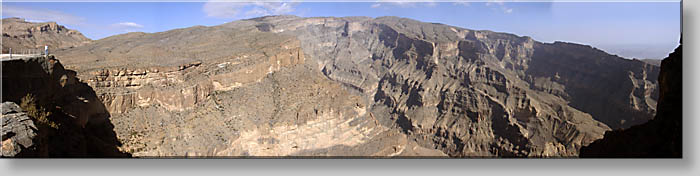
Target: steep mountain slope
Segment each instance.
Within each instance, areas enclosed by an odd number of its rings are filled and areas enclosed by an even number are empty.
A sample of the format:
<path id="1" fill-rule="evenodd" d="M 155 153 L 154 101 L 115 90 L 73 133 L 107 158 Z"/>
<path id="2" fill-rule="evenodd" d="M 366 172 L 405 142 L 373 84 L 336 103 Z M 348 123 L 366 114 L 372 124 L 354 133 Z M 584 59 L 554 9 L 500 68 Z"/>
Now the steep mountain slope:
<path id="1" fill-rule="evenodd" d="M 660 96 L 658 106 L 658 111 L 654 119 L 641 125 L 634 126 L 628 129 L 611 131 L 606 133 L 604 138 L 593 142 L 592 144 L 581 149 L 581 157 L 651 157 L 678 158 L 682 157 L 682 89 L 682 45 L 679 45 L 677 49 L 662 61 L 660 76 L 658 77 L 660 86 Z"/>
<path id="2" fill-rule="evenodd" d="M 73 30 L 67 28 L 54 22 L 37 23 L 27 22 L 23 19 L 17 18 L 6 18 L 2 20 L 2 53 L 8 53 L 10 48 L 12 48 L 14 53 L 19 53 L 31 50 L 34 52 L 43 52 L 44 45 L 47 45 L 52 50 L 60 48 L 68 48 L 83 45 L 90 42 L 91 40 L 82 35 L 79 31 Z"/>
<path id="3" fill-rule="evenodd" d="M 415 155 L 470 157 L 511 156 L 563 157 L 578 155 L 579 148 L 603 137 L 604 132 L 613 128 L 622 128 L 645 122 L 655 113 L 657 91 L 655 78 L 659 67 L 610 55 L 589 46 L 566 43 L 543 43 L 510 34 L 472 30 L 393 17 L 301 18 L 293 16 L 274 16 L 237 21 L 213 27 L 198 26 L 156 33 L 131 33 L 110 37 L 56 53 L 68 67 L 78 71 L 78 77 L 94 87 L 112 116 L 118 138 L 126 145 L 122 149 L 141 156 L 217 155 L 221 156 L 348 155 L 408 156 Z"/>

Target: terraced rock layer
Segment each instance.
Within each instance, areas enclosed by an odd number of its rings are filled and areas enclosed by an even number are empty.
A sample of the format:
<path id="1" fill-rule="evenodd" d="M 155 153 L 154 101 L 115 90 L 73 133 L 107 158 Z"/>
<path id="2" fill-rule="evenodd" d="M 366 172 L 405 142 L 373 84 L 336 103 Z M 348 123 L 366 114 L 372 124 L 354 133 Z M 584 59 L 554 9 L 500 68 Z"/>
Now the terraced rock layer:
<path id="1" fill-rule="evenodd" d="M 540 43 L 529 38 L 509 34 L 467 29 L 394 17 L 301 18 L 292 16 L 275 16 L 242 20 L 211 27 L 198 26 L 156 33 L 131 33 L 110 37 L 56 53 L 69 68 L 77 70 L 79 78 L 92 86 L 110 113 L 118 138 L 124 145 L 120 150 L 144 157 L 169 156 L 378 156 L 527 157 L 576 157 L 581 147 L 603 137 L 604 131 L 627 127 L 647 121 L 654 115 L 658 95 L 657 84 L 658 67 L 635 60 L 627 60 L 587 46 L 569 43 Z"/>

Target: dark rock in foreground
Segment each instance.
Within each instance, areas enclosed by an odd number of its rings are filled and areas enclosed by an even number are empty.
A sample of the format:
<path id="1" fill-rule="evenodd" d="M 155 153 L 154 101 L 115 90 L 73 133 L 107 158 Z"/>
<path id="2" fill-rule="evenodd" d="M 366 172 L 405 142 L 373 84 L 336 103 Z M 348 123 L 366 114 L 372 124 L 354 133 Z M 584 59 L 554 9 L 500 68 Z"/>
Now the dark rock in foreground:
<path id="1" fill-rule="evenodd" d="M 2 123 L 3 157 L 125 157 L 130 155 L 118 151 L 119 144 L 114 134 L 108 113 L 95 94 L 91 87 L 77 79 L 74 71 L 63 68 L 62 64 L 52 56 L 38 56 L 19 59 L 2 61 L 2 100 L 7 101 L 2 104 Z"/>
<path id="2" fill-rule="evenodd" d="M 36 151 L 36 145 L 34 140 L 37 135 L 37 128 L 34 123 L 26 113 L 16 104 L 12 102 L 5 102 L 1 104 L 2 115 L 0 119 L 2 122 L 1 132 L 2 136 L 2 157 L 20 157 L 19 153 L 32 153 L 32 151 Z"/>
<path id="3" fill-rule="evenodd" d="M 613 157 L 678 158 L 682 157 L 682 51 L 682 45 L 661 62 L 661 70 L 659 75 L 660 95 L 658 103 L 657 113 L 654 119 L 646 123 L 623 130 L 618 130 L 607 132 L 603 138 L 592 143 L 588 146 L 581 149 L 580 157 Z"/>

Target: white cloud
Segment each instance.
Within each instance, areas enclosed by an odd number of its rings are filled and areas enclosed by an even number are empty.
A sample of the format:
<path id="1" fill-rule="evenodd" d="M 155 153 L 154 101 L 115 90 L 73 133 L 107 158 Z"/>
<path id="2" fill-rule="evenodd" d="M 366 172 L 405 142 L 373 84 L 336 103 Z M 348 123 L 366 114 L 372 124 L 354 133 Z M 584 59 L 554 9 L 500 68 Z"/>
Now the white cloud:
<path id="1" fill-rule="evenodd" d="M 504 5 L 504 2 L 500 0 L 489 0 L 486 4 L 486 6 L 489 6 L 494 4 L 498 5 L 502 5 L 500 6 Z"/>
<path id="2" fill-rule="evenodd" d="M 140 31 L 138 30 L 145 27 L 143 25 L 132 22 L 119 22 L 121 23 L 116 23 L 111 25 L 111 29 L 114 30 L 124 32 L 131 32 Z"/>
<path id="3" fill-rule="evenodd" d="M 260 16 L 290 14 L 296 10 L 295 8 L 298 3 L 294 2 L 210 2 L 212 1 L 204 3 L 203 10 L 207 15 L 208 17 L 221 18 L 247 18 Z"/>
<path id="4" fill-rule="evenodd" d="M 249 3 L 235 2 L 206 2 L 203 6 L 203 11 L 206 13 L 208 17 L 225 18 L 234 18 L 239 13 L 240 9 L 248 4 Z"/>
<path id="5" fill-rule="evenodd" d="M 502 10 L 506 13 L 512 13 L 513 9 L 511 8 L 505 8 Z"/>
<path id="6" fill-rule="evenodd" d="M 294 6 L 296 6 L 296 3 L 286 2 L 256 2 L 252 4 L 252 9 L 250 10 L 245 14 L 249 16 L 249 17 L 256 16 L 277 15 L 286 14 L 290 13 L 294 11 Z"/>
<path id="7" fill-rule="evenodd" d="M 457 5 L 466 6 L 470 6 L 470 3 L 468 2 L 455 2 L 452 4 Z"/>
<path id="8" fill-rule="evenodd" d="M 114 24 L 112 25 L 116 27 L 131 28 L 142 28 L 145 26 L 132 22 L 123 22 Z"/>
<path id="9" fill-rule="evenodd" d="M 438 4 L 433 0 L 415 1 L 408 1 L 388 0 L 377 0 L 375 4 L 371 5 L 372 8 L 377 8 L 382 7 L 382 4 L 387 4 L 383 6 L 386 9 L 390 8 L 391 6 L 395 7 L 404 8 L 412 8 L 425 6 L 428 7 L 434 7 Z"/>
<path id="10" fill-rule="evenodd" d="M 32 9 L 23 7 L 19 7 L 8 5 L 3 4 L 2 9 L 2 16 L 7 17 L 19 17 L 31 22 L 42 22 L 53 21 L 63 25 L 70 26 L 76 26 L 85 25 L 85 18 L 72 15 L 57 11 L 50 10 L 46 9 Z"/>
<path id="11" fill-rule="evenodd" d="M 499 0 L 490 0 L 484 5 L 489 6 L 496 6 L 498 7 L 493 7 L 497 10 L 499 10 L 505 13 L 509 14 L 513 12 L 513 8 L 510 8 L 505 5 L 507 4 L 503 2 L 505 1 Z"/>
<path id="12" fill-rule="evenodd" d="M 396 6 L 405 7 L 411 7 L 415 6 L 415 2 L 398 1 L 384 0 L 379 0 L 379 2 L 388 3 Z"/>
<path id="13" fill-rule="evenodd" d="M 42 20 L 29 19 L 25 19 L 25 21 L 35 23 L 44 23 L 48 21 Z"/>

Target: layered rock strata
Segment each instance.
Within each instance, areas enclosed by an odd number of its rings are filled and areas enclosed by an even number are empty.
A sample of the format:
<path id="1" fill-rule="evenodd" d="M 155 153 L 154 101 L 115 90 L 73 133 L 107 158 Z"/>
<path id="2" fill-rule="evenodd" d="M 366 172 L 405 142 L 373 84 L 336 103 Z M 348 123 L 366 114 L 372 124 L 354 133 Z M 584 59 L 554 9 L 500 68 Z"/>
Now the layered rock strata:
<path id="1" fill-rule="evenodd" d="M 211 27 L 198 26 L 157 33 L 131 33 L 110 37 L 57 53 L 70 68 L 78 71 L 78 77 L 96 89 L 97 94 L 112 116 L 118 138 L 124 145 L 120 150 L 144 157 L 168 156 L 405 156 L 418 155 L 464 157 L 576 157 L 579 153 L 579 148 L 603 137 L 605 131 L 632 126 L 649 120 L 656 110 L 658 67 L 635 60 L 627 60 L 587 46 L 569 43 L 541 43 L 530 38 L 496 32 L 467 29 L 394 17 L 301 18 L 292 16 L 274 16 L 242 20 Z"/>

